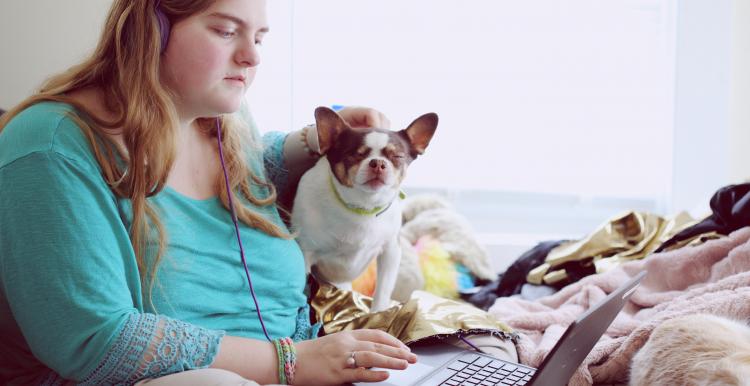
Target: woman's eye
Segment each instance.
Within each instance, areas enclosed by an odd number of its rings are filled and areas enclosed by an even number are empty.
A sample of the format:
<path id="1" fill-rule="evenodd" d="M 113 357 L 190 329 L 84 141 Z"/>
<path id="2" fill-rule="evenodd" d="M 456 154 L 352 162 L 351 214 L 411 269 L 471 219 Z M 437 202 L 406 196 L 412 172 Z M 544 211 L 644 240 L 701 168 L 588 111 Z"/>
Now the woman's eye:
<path id="1" fill-rule="evenodd" d="M 217 29 L 216 31 L 221 37 L 226 38 L 231 38 L 235 36 L 236 34 L 234 31 L 220 30 Z"/>

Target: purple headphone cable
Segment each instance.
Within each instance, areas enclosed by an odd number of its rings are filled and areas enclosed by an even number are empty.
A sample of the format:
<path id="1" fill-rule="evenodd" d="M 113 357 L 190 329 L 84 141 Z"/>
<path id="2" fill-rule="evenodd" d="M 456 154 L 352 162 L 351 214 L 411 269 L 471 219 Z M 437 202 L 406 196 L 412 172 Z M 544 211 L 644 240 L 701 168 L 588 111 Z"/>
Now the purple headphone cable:
<path id="1" fill-rule="evenodd" d="M 270 338 L 261 315 L 261 313 L 257 298 L 255 294 L 246 261 L 243 246 L 241 240 L 237 218 L 233 203 L 226 165 L 224 160 L 222 142 L 222 135 L 220 118 L 216 117 L 217 138 L 220 160 L 224 176 L 225 183 L 232 220 L 234 225 L 238 243 L 239 245 L 241 258 L 249 286 L 251 295 L 255 304 L 258 317 L 264 333 L 268 341 L 274 341 Z"/>
<path id="2" fill-rule="evenodd" d="M 263 320 L 257 298 L 255 294 L 245 257 L 244 251 L 240 235 L 236 212 L 233 203 L 229 181 L 223 154 L 221 125 L 220 118 L 216 117 L 217 138 L 220 160 L 224 176 L 226 189 L 228 197 L 228 201 L 235 230 L 240 250 L 240 254 L 248 283 L 250 288 L 250 292 L 255 305 L 258 317 L 265 336 L 269 342 L 273 341 L 269 335 Z M 168 42 L 170 29 L 170 23 L 168 18 L 160 8 L 160 0 L 157 0 L 155 4 L 155 12 L 157 19 L 159 28 L 161 44 L 160 50 L 163 54 Z"/>

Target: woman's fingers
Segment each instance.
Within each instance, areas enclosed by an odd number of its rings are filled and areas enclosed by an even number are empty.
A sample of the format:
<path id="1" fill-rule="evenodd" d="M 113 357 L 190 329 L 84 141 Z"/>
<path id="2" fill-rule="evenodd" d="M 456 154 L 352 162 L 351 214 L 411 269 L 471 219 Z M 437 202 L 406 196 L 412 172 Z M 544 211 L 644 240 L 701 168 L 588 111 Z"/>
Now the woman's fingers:
<path id="1" fill-rule="evenodd" d="M 386 369 L 403 370 L 407 368 L 408 364 L 407 360 L 372 351 L 355 351 L 355 365 L 358 367 L 363 367 L 368 368 L 377 367 Z"/>
<path id="2" fill-rule="evenodd" d="M 353 330 L 352 332 L 353 336 L 359 340 L 370 341 L 370 342 L 379 343 L 411 351 L 407 346 L 396 338 L 389 334 L 385 332 L 379 330 L 369 329 Z"/>
<path id="3" fill-rule="evenodd" d="M 376 110 L 370 109 L 372 110 L 367 111 L 364 118 L 366 127 L 376 127 L 386 129 L 390 129 L 390 122 L 386 116 L 382 113 Z"/>
<path id="4" fill-rule="evenodd" d="M 376 127 L 384 129 L 390 129 L 390 122 L 386 115 L 381 112 L 371 108 L 355 106 L 349 106 L 337 112 L 351 127 Z"/>
<path id="5" fill-rule="evenodd" d="M 416 355 L 412 353 L 406 348 L 395 347 L 381 343 L 367 342 L 361 342 L 357 349 L 361 352 L 372 352 L 381 354 L 393 358 L 411 363 L 415 363 L 417 359 Z"/>
<path id="6" fill-rule="evenodd" d="M 383 381 L 388 378 L 389 374 L 387 371 L 379 370 L 371 370 L 373 367 L 396 370 L 402 370 L 406 369 L 408 365 L 406 361 L 394 358 L 371 351 L 355 351 L 355 362 L 356 368 L 349 369 L 345 370 L 351 378 L 349 382 L 378 382 Z"/>
<path id="7" fill-rule="evenodd" d="M 417 359 L 416 355 L 412 353 L 408 347 L 390 334 L 377 330 L 356 330 L 352 332 L 354 337 L 360 341 L 355 347 L 355 361 L 357 367 L 377 367 L 402 370 L 406 368 L 409 363 L 416 363 Z"/>
<path id="8" fill-rule="evenodd" d="M 378 370 L 370 370 L 363 367 L 359 367 L 359 368 L 347 370 L 348 372 L 348 382 L 381 382 L 387 379 L 389 375 L 388 371 Z"/>

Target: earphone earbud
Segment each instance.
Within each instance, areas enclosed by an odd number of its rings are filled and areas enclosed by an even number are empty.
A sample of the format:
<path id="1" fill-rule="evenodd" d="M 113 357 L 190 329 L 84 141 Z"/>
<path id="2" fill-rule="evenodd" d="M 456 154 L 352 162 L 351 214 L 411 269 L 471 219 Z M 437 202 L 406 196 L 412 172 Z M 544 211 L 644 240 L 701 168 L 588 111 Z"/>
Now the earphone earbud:
<path id="1" fill-rule="evenodd" d="M 169 20 L 160 7 L 160 1 L 162 0 L 157 0 L 155 6 L 155 14 L 158 21 L 161 40 L 161 45 L 160 52 L 163 53 L 166 49 L 169 37 L 171 26 Z"/>

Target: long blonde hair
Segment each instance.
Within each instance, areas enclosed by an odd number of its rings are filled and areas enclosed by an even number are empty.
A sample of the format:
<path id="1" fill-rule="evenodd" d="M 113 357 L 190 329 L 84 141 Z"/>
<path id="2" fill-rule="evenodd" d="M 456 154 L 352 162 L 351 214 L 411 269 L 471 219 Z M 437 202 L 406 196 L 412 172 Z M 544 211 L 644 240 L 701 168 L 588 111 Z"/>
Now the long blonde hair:
<path id="1" fill-rule="evenodd" d="M 172 24 L 208 8 L 214 0 L 114 0 L 97 47 L 91 56 L 79 64 L 47 80 L 38 93 L 28 98 L 0 117 L 0 132 L 15 115 L 33 104 L 44 101 L 55 101 L 70 104 L 85 115 L 86 119 L 74 114 L 70 116 L 81 128 L 90 143 L 105 180 L 117 197 L 131 199 L 133 213 L 130 238 L 136 257 L 140 276 L 150 299 L 157 270 L 166 245 L 166 235 L 156 211 L 146 199 L 160 192 L 164 187 L 175 157 L 175 138 L 177 127 L 176 111 L 169 91 L 160 82 L 159 72 L 161 45 L 158 21 L 155 12 L 156 2 Z M 243 128 L 240 120 L 222 116 L 222 142 L 232 195 L 238 192 L 251 203 L 258 206 L 271 205 L 277 200 L 274 186 L 248 169 L 241 132 Z M 102 90 L 106 107 L 116 118 L 110 122 L 96 117 L 84 106 L 69 97 L 65 93 L 91 87 Z M 286 231 L 234 198 L 238 219 L 250 226 L 273 236 L 285 238 L 291 237 Z M 115 128 L 122 130 L 126 153 L 121 155 L 116 145 L 105 135 L 105 130 Z M 156 230 L 157 252 L 150 264 L 145 253 L 152 229 Z M 218 134 L 212 117 L 197 120 L 202 131 L 214 137 Z M 224 188 L 223 173 L 215 182 L 221 203 L 227 208 L 229 198 Z M 251 190 L 251 183 L 267 188 L 268 194 L 265 198 L 256 197 Z M 126 161 L 123 167 L 118 160 L 118 156 Z"/>

